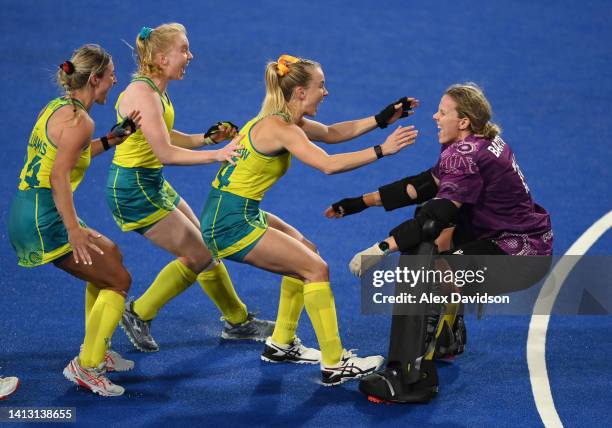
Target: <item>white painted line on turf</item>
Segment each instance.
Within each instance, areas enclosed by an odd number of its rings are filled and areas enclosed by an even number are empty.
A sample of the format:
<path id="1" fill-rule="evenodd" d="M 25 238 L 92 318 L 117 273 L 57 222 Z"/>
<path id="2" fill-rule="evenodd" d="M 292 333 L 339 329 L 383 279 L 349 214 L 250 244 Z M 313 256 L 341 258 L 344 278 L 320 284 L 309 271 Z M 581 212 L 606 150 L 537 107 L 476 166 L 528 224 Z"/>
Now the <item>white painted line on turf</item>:
<path id="1" fill-rule="evenodd" d="M 532 315 L 527 342 L 527 359 L 533 396 L 539 414 L 545 427 L 563 427 L 561 421 L 554 404 L 547 371 L 545 355 L 546 336 L 550 317 L 549 315 Z M 567 277 L 579 259 L 575 257 L 561 258 L 548 276 L 539 294 L 533 310 L 533 314 L 543 314 L 550 313 L 560 289 Z M 612 210 L 596 222 L 579 237 L 564 255 L 584 255 L 595 242 L 612 227 Z"/>

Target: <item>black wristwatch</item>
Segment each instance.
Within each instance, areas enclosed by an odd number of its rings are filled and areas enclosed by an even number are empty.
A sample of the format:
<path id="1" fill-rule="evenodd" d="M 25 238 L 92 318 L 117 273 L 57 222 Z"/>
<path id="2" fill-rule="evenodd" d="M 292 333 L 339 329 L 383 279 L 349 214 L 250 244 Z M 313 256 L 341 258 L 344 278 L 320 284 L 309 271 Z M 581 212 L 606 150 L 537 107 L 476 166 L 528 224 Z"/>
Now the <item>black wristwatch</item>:
<path id="1" fill-rule="evenodd" d="M 387 241 L 382 241 L 378 244 L 378 248 L 386 255 L 389 253 L 389 249 L 390 247 Z"/>

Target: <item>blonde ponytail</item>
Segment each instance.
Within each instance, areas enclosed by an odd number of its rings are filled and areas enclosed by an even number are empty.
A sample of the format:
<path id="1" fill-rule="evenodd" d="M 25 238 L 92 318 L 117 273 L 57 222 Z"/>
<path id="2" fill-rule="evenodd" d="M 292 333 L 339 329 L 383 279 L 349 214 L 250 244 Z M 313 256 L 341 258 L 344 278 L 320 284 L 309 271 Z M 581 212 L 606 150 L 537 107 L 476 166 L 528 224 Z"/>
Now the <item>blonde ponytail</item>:
<path id="1" fill-rule="evenodd" d="M 74 92 L 85 87 L 89 82 L 90 77 L 94 75 L 100 77 L 102 77 L 112 59 L 111 55 L 99 45 L 93 44 L 87 44 L 80 47 L 74 51 L 70 59 L 65 61 L 59 65 L 59 69 L 56 74 L 56 80 L 58 85 L 64 92 L 64 96 L 71 101 L 76 119 L 79 115 L 79 110 L 74 99 Z"/>
<path id="2" fill-rule="evenodd" d="M 306 87 L 312 79 L 312 74 L 315 68 L 320 66 L 317 62 L 282 54 L 278 61 L 269 62 L 266 66 L 265 74 L 266 92 L 260 111 L 257 116 L 261 118 L 276 113 L 282 113 L 292 119 L 292 115 L 289 105 L 294 89 L 298 86 Z"/>
<path id="3" fill-rule="evenodd" d="M 501 134 L 501 129 L 498 125 L 494 123 L 489 121 L 484 127 L 483 131 L 482 131 L 481 135 L 488 139 L 493 139 L 500 134 Z"/>

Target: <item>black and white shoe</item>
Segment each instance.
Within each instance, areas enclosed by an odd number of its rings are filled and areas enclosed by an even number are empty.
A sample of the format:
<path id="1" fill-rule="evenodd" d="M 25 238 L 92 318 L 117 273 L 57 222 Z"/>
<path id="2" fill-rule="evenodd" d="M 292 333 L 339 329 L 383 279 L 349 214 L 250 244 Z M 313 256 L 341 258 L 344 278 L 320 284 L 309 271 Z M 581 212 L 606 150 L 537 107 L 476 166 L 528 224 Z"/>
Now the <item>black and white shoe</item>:
<path id="1" fill-rule="evenodd" d="M 358 379 L 367 375 L 375 371 L 381 367 L 384 361 L 384 357 L 377 355 L 378 356 L 359 357 L 353 354 L 352 350 L 344 350 L 339 363 L 334 366 L 321 365 L 322 377 L 323 385 L 328 386 L 338 385 L 352 379 Z"/>
<path id="2" fill-rule="evenodd" d="M 287 362 L 299 364 L 319 364 L 321 360 L 321 353 L 319 350 L 312 348 L 308 348 L 303 345 L 298 337 L 295 337 L 291 344 L 283 345 L 273 342 L 271 337 L 266 338 L 266 344 L 263 352 L 261 358 L 263 361 L 275 363 L 282 362 Z"/>

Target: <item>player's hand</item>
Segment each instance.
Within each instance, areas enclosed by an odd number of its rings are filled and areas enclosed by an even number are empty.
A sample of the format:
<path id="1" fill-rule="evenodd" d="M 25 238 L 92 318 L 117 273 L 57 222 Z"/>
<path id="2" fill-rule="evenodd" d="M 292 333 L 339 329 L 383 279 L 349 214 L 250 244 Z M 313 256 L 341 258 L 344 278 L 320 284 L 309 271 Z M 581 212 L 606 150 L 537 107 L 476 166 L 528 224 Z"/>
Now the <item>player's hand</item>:
<path id="1" fill-rule="evenodd" d="M 243 148 L 243 147 L 240 143 L 244 135 L 236 135 L 231 142 L 221 149 L 213 151 L 214 153 L 214 160 L 220 162 L 228 162 L 232 165 L 236 165 L 236 160 L 242 155 L 237 151 Z"/>
<path id="2" fill-rule="evenodd" d="M 367 271 L 379 263 L 386 255 L 379 247 L 378 242 L 372 246 L 354 255 L 349 264 L 349 269 L 355 276 L 360 277 Z"/>
<path id="3" fill-rule="evenodd" d="M 380 128 L 384 128 L 400 119 L 408 116 L 414 114 L 413 109 L 419 106 L 420 102 L 414 98 L 402 97 L 394 103 L 388 105 L 375 116 L 376 123 Z"/>
<path id="4" fill-rule="evenodd" d="M 419 132 L 412 126 L 404 127 L 400 126 L 391 134 L 387 138 L 383 144 L 380 145 L 384 156 L 392 155 L 415 142 Z"/>
<path id="5" fill-rule="evenodd" d="M 114 125 L 111 130 L 107 135 L 108 140 L 111 145 L 114 146 L 118 145 L 125 141 L 128 137 L 137 131 L 140 127 L 141 115 L 139 110 L 133 110 L 120 122 Z"/>
<path id="6" fill-rule="evenodd" d="M 68 230 L 68 239 L 73 251 L 73 256 L 75 263 L 82 263 L 86 265 L 91 265 L 92 261 L 90 251 L 94 251 L 101 255 L 105 253 L 95 244 L 95 240 L 99 239 L 102 235 L 88 228 L 78 226 L 78 227 Z"/>
<path id="7" fill-rule="evenodd" d="M 349 215 L 358 213 L 368 208 L 362 196 L 351 198 L 345 198 L 333 204 L 325 210 L 324 215 L 328 218 L 340 218 Z"/>
<path id="8" fill-rule="evenodd" d="M 204 135 L 204 145 L 217 144 L 236 136 L 239 130 L 236 125 L 229 121 L 219 122 L 218 123 L 210 127 Z"/>

